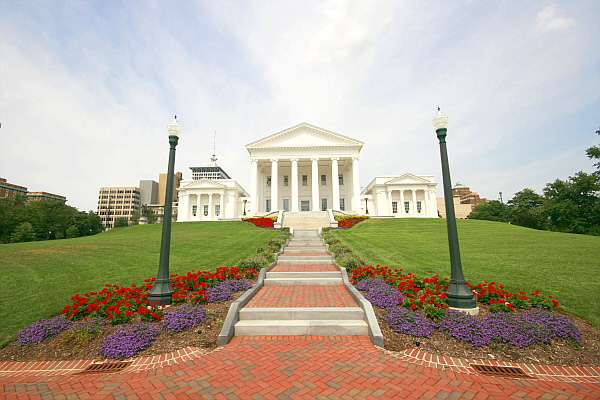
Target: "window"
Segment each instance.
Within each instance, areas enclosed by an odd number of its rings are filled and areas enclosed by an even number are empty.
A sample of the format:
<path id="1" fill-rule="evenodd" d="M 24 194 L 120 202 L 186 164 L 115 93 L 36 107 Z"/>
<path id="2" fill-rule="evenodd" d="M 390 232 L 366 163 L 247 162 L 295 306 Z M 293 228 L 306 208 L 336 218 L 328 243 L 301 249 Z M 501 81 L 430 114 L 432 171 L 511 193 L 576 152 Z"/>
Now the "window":
<path id="1" fill-rule="evenodd" d="M 270 212 L 271 210 L 271 201 L 272 200 L 268 199 L 266 201 L 266 212 Z"/>
<path id="2" fill-rule="evenodd" d="M 339 183 L 340 187 L 342 185 L 344 185 L 344 181 L 343 176 L 342 174 L 339 174 Z"/>
<path id="3" fill-rule="evenodd" d="M 289 186 L 289 180 L 287 175 L 285 175 L 284 178 L 284 186 Z"/>
<path id="4" fill-rule="evenodd" d="M 392 213 L 394 214 L 398 213 L 398 202 L 394 201 L 392 203 Z"/>
<path id="5" fill-rule="evenodd" d="M 422 203 L 421 201 L 417 201 L 417 213 L 421 213 L 422 207 Z"/>
<path id="6" fill-rule="evenodd" d="M 327 200 L 328 199 L 325 198 L 321 199 L 321 209 L 322 211 L 326 211 L 327 209 Z"/>
<path id="7" fill-rule="evenodd" d="M 214 206 L 215 210 L 215 216 L 219 216 L 220 214 L 220 205 L 218 204 Z"/>
<path id="8" fill-rule="evenodd" d="M 197 214 L 197 205 L 193 205 L 192 208 L 192 215 L 195 217 Z"/>
<path id="9" fill-rule="evenodd" d="M 345 198 L 340 198 L 340 209 L 341 211 L 345 211 Z"/>
<path id="10" fill-rule="evenodd" d="M 209 210 L 208 205 L 204 205 L 203 208 L 203 214 L 204 216 L 208 216 L 208 212 Z"/>
<path id="11" fill-rule="evenodd" d="M 267 186 L 270 187 L 271 185 L 271 176 L 267 176 Z"/>
<path id="12" fill-rule="evenodd" d="M 289 212 L 290 210 L 289 203 L 289 199 L 283 199 L 283 205 L 284 211 Z"/>
<path id="13" fill-rule="evenodd" d="M 322 186 L 326 186 L 327 182 L 326 181 L 326 175 L 321 175 L 321 184 Z"/>
<path id="14" fill-rule="evenodd" d="M 307 200 L 302 200 L 301 203 L 301 211 L 309 211 L 310 209 L 310 202 Z"/>
<path id="15" fill-rule="evenodd" d="M 308 182 L 307 175 L 302 175 L 302 186 L 307 186 L 308 184 Z"/>
<path id="16" fill-rule="evenodd" d="M 406 214 L 407 212 L 407 215 L 410 211 L 410 203 L 408 202 L 404 202 L 404 208 Z"/>

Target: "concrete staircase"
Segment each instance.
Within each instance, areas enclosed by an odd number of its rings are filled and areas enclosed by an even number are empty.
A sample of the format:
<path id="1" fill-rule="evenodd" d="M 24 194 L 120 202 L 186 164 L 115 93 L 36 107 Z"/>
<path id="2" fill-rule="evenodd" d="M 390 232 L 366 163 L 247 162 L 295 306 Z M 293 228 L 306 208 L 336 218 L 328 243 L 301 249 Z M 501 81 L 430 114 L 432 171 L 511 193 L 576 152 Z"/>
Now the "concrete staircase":
<path id="1" fill-rule="evenodd" d="M 329 227 L 329 220 L 326 211 L 308 211 L 304 212 L 284 212 L 283 227 L 291 227 L 295 230 L 315 230 L 321 227 Z"/>
<path id="2" fill-rule="evenodd" d="M 327 253 L 317 231 L 306 231 L 296 230 L 293 237 L 278 259 L 277 265 L 267 272 L 264 285 L 257 294 L 239 313 L 239 320 L 235 325 L 235 336 L 285 336 L 298 335 L 321 336 L 361 336 L 368 335 L 368 326 L 364 319 L 364 313 L 347 291 L 343 285 L 341 273 L 333 263 L 331 256 Z M 322 306 L 326 304 L 342 304 L 346 306 Z M 298 298 L 289 298 L 290 295 Z"/>

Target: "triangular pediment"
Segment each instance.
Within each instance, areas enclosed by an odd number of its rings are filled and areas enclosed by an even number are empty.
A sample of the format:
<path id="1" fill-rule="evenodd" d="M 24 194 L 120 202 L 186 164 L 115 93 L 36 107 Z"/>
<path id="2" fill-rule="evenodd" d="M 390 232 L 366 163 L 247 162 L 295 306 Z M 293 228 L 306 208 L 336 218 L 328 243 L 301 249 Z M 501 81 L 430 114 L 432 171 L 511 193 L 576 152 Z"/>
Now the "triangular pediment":
<path id="1" fill-rule="evenodd" d="M 428 180 L 418 176 L 408 173 L 407 173 L 388 181 L 384 184 L 389 185 L 396 185 L 417 184 L 432 183 L 432 182 Z"/>
<path id="2" fill-rule="evenodd" d="M 300 124 L 246 145 L 247 150 L 255 149 L 276 148 L 296 148 L 319 147 L 353 147 L 362 148 L 363 142 L 336 133 L 305 123 Z"/>
<path id="3" fill-rule="evenodd" d="M 197 180 L 180 187 L 180 189 L 221 189 L 226 188 L 226 185 L 221 184 L 217 182 L 204 178 L 203 179 Z"/>

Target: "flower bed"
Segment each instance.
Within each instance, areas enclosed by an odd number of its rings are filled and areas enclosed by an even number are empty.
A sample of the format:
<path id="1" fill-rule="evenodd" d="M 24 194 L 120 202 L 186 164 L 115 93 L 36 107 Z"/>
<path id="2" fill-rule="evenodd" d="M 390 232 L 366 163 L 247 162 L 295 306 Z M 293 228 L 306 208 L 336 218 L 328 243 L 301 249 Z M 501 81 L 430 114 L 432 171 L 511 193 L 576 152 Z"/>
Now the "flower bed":
<path id="1" fill-rule="evenodd" d="M 338 223 L 338 228 L 350 228 L 362 221 L 371 218 L 368 216 L 334 216 L 334 218 Z"/>
<path id="2" fill-rule="evenodd" d="M 274 216 L 276 217 L 261 217 L 243 218 L 242 221 L 250 222 L 251 223 L 258 227 L 262 227 L 273 228 L 274 226 L 274 222 L 276 222 L 278 218 L 278 217 Z"/>

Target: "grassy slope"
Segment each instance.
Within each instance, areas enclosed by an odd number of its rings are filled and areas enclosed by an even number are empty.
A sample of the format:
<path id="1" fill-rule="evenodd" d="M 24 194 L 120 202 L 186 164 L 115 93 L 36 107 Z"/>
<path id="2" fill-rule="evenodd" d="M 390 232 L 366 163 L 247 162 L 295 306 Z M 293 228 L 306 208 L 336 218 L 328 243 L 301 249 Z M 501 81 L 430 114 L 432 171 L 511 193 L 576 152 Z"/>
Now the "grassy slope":
<path id="1" fill-rule="evenodd" d="M 74 294 L 98 290 L 108 283 L 127 286 L 155 276 L 158 268 L 162 224 L 118 228 L 92 237 L 51 241 L 0 245 L 0 346 L 4 344 L 21 329 L 35 321 L 58 314 Z M 241 259 L 252 254 L 271 238 L 277 235 L 277 231 L 260 229 L 242 222 L 173 223 L 171 245 L 170 272 L 182 274 L 192 270 L 213 270 L 219 266 L 231 266 Z"/>
<path id="2" fill-rule="evenodd" d="M 474 284 L 493 281 L 503 284 L 509 289 L 519 289 L 529 292 L 539 289 L 546 295 L 553 295 L 565 310 L 581 317 L 596 326 L 600 326 L 600 237 L 541 231 L 495 222 L 471 220 L 457 220 L 463 269 L 466 280 Z M 450 266 L 445 219 L 375 219 L 363 222 L 350 230 L 336 232 L 339 238 L 371 263 L 385 265 L 415 273 L 421 277 L 438 274 L 442 277 L 450 277 Z"/>

